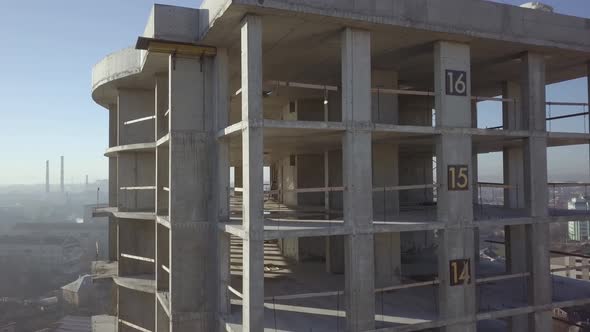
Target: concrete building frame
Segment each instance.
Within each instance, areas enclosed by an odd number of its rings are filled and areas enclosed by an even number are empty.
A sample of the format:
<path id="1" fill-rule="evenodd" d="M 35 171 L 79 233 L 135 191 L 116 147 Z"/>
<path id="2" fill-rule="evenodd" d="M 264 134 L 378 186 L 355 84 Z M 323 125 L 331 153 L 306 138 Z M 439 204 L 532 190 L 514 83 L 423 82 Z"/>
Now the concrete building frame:
<path id="1" fill-rule="evenodd" d="M 336 319 L 345 331 L 414 331 L 437 328 L 447 331 L 476 331 L 480 321 L 505 319 L 511 331 L 551 331 L 551 309 L 590 303 L 590 295 L 556 302 L 549 261 L 550 223 L 568 221 L 571 215 L 548 207 L 547 147 L 590 143 L 590 133 L 547 132 L 545 85 L 590 75 L 589 20 L 480 1 L 448 0 L 442 9 L 436 1 L 351 1 L 339 5 L 317 0 L 288 1 L 208 0 L 198 9 L 155 5 L 136 47 L 111 54 L 93 69 L 93 99 L 109 111 L 109 206 L 95 212 L 109 216 L 110 260 L 118 262 L 117 307 L 119 331 L 203 331 L 226 330 L 261 331 L 277 327 L 277 319 L 264 314 L 275 300 L 343 296 L 343 316 L 338 303 Z M 307 256 L 321 255 L 327 276 L 343 273 L 343 289 L 276 296 L 268 287 L 268 248 L 271 243 L 297 265 Z M 418 322 L 387 324 L 385 311 L 376 309 L 377 295 L 426 285 L 436 286 L 435 317 Z M 478 202 L 477 154 L 502 151 L 504 207 L 490 208 Z M 488 277 L 479 276 L 479 229 L 491 226 L 504 228 L 507 258 L 505 274 Z M 490 311 L 480 311 L 478 287 L 486 282 L 516 279 L 526 280 L 526 304 Z M 402 272 L 402 242 L 414 241 L 417 234 L 424 234 L 424 242 L 436 247 L 435 262 L 428 267 L 433 281 L 407 283 Z M 477 128 L 477 101 L 502 102 L 502 127 L 495 129 Z M 431 205 L 412 214 L 399 207 L 418 197 Z M 292 219 L 273 214 L 271 205 L 295 212 Z M 236 278 L 234 247 L 238 243 L 242 272 Z M 271 188 L 265 188 L 263 167 L 270 167 Z M 303 328 L 305 321 L 291 326 L 279 317 L 279 323 L 295 330 Z M 590 220 L 590 214 L 578 212 L 575 220 Z M 463 21 L 456 16 L 461 10 L 471 12 Z M 231 166 L 235 169 L 233 189 L 230 183 Z"/>

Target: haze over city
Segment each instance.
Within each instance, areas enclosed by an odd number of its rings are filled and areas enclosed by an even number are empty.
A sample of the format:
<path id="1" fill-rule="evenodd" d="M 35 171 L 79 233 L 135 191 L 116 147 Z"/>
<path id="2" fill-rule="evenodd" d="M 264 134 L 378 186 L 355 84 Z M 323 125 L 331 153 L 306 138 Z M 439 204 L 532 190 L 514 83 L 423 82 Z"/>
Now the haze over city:
<path id="1" fill-rule="evenodd" d="M 20 1 L 3 1 L 0 5 L 0 26 L 4 42 L 10 46 L 10 52 L 1 52 L 0 60 L 4 65 L 4 79 L 0 83 L 0 94 L 5 101 L 3 113 L 10 119 L 1 136 L 6 140 L 5 153 L 12 157 L 6 159 L 0 169 L 0 185 L 19 184 L 42 184 L 45 180 L 45 160 L 51 160 L 51 183 L 59 183 L 59 156 L 64 155 L 67 159 L 66 183 L 83 183 L 86 173 L 93 180 L 107 178 L 107 159 L 101 156 L 107 146 L 107 132 L 108 118 L 105 112 L 89 98 L 90 84 L 90 70 L 103 54 L 130 46 L 143 29 L 144 19 L 148 15 L 153 2 L 141 0 L 122 1 L 110 0 L 97 2 L 24 0 Z M 553 180 L 568 181 L 585 181 L 589 179 L 588 160 L 588 148 L 580 146 L 551 149 L 549 156 L 549 175 Z M 547 100 L 574 101 L 586 98 L 586 80 L 580 79 L 547 87 Z M 544 2 L 555 7 L 556 12 L 590 18 L 590 4 L 584 0 L 550 0 Z M 494 175 L 502 163 L 497 156 L 481 155 L 480 176 L 492 180 L 499 180 Z M 499 125 L 501 114 L 497 104 L 482 106 L 480 127 Z M 581 121 L 571 119 L 554 122 L 565 130 L 584 130 Z M 159 3 L 198 8 L 200 0 L 159 1 Z M 511 0 L 495 2 L 517 5 L 523 1 Z M 556 112 L 572 110 L 560 108 Z"/>

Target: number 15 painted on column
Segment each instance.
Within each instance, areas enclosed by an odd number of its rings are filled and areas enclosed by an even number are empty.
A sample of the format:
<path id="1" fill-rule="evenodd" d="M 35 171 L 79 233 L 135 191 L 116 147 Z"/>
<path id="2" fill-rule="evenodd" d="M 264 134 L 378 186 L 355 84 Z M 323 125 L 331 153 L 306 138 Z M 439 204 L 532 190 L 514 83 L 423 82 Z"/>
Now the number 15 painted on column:
<path id="1" fill-rule="evenodd" d="M 448 191 L 461 191 L 469 189 L 469 184 L 468 165 L 448 165 Z"/>

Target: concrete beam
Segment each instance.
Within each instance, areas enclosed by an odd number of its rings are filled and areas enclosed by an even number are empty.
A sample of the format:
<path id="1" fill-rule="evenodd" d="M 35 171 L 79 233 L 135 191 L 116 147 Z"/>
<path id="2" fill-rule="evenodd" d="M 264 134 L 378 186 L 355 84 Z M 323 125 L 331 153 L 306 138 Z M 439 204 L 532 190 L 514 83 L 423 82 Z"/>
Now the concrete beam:
<path id="1" fill-rule="evenodd" d="M 242 132 L 242 146 L 243 202 L 243 225 L 246 237 L 243 242 L 243 300 L 242 327 L 244 331 L 262 331 L 264 327 L 264 288 L 263 207 L 263 133 L 262 122 L 263 118 L 262 99 L 262 21 L 260 17 L 249 15 L 243 18 L 241 25 L 241 53 L 242 121 L 246 121 L 246 125 Z"/>
<path id="2" fill-rule="evenodd" d="M 374 250 L 372 230 L 372 173 L 371 132 L 359 128 L 362 124 L 371 122 L 371 60 L 370 33 L 363 31 L 346 28 L 342 34 L 342 118 L 349 128 L 344 134 L 343 147 L 343 179 L 345 188 L 344 195 L 344 225 L 352 228 L 352 234 L 345 237 L 345 283 L 347 331 L 359 331 L 372 330 L 374 326 L 375 305 L 374 300 Z"/>

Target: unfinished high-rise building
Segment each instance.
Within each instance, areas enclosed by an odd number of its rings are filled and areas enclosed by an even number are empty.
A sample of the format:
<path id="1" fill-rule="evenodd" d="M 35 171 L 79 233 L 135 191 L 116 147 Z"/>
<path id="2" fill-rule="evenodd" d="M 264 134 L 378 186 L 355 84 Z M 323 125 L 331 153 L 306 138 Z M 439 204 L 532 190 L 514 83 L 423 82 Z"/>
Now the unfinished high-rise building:
<path id="1" fill-rule="evenodd" d="M 589 143 L 587 101 L 546 101 L 546 85 L 589 76 L 590 20 L 543 11 L 477 0 L 206 0 L 199 9 L 155 5 L 136 46 L 109 55 L 93 68 L 91 97 L 109 111 L 109 208 L 97 209 L 96 214 L 109 215 L 110 259 L 117 262 L 116 322 L 120 331 L 414 331 L 436 329 L 447 331 L 551 331 L 555 322 L 573 323 L 558 310 L 590 304 L 590 283 L 552 275 L 550 225 L 567 225 L 568 220 L 590 220 L 590 213 L 558 206 L 548 190 L 581 184 L 548 184 L 547 148 Z M 498 182 L 483 182 L 478 175 L 478 156 L 491 153 L 499 157 Z M 576 116 L 584 132 L 548 131 L 548 124 Z M 496 259 L 480 259 L 480 249 L 492 243 L 503 249 Z M 570 108 L 571 112 L 547 114 L 551 107 Z M 492 190 L 499 196 L 488 199 L 485 193 Z"/>

